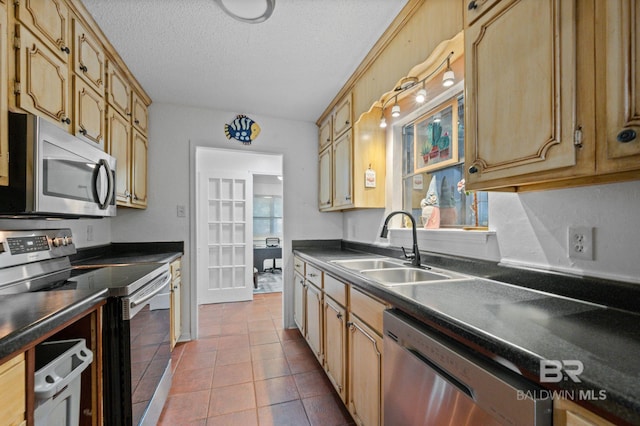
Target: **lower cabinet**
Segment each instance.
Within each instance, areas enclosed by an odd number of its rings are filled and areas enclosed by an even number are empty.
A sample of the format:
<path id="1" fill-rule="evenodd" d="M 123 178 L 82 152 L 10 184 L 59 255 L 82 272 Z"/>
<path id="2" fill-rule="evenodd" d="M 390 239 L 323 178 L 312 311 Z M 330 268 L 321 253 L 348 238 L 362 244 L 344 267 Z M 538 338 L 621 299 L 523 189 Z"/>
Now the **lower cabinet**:
<path id="1" fill-rule="evenodd" d="M 356 423 L 360 425 L 381 425 L 383 417 L 382 413 L 383 405 L 382 366 L 383 357 L 382 350 L 382 337 L 354 315 L 350 315 L 348 323 L 349 346 L 348 383 L 348 402 L 347 406 Z"/>
<path id="2" fill-rule="evenodd" d="M 554 407 L 553 422 L 554 426 L 613 426 L 614 424 L 602 418 L 590 411 L 566 399 L 554 400 Z"/>
<path id="3" fill-rule="evenodd" d="M 324 305 L 324 367 L 326 374 L 344 403 L 347 404 L 346 396 L 347 392 L 346 385 L 346 370 L 347 327 L 346 329 L 347 316 L 346 309 L 325 294 Z"/>
<path id="4" fill-rule="evenodd" d="M 0 411 L 0 425 L 19 425 L 26 424 L 25 416 L 26 412 L 26 406 L 25 402 L 26 398 L 25 377 L 26 379 L 25 358 L 23 352 L 0 365 L 0 397 L 2 400 L 2 408 Z"/>
<path id="5" fill-rule="evenodd" d="M 182 287 L 181 274 L 181 258 L 174 260 L 170 265 L 171 279 L 170 304 L 171 313 L 170 334 L 170 347 L 173 349 L 181 334 L 181 291 Z"/>
<path id="6" fill-rule="evenodd" d="M 308 265 L 301 264 L 294 274 L 294 320 L 311 349 L 323 367 L 330 381 L 352 416 L 356 424 L 367 426 L 383 425 L 383 405 L 382 366 L 383 361 L 382 328 L 382 316 L 386 305 L 358 289 Z M 320 280 L 312 281 L 304 279 L 298 271 L 305 269 L 320 272 Z M 304 263 L 296 257 L 295 264 Z M 314 285 L 321 282 L 321 287 Z"/>

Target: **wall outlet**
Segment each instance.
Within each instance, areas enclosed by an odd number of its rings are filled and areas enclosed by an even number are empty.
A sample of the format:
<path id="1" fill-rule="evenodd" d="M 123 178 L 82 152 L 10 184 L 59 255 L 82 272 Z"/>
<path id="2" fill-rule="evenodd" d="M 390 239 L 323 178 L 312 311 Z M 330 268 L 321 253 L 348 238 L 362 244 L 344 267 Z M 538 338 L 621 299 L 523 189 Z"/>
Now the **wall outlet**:
<path id="1" fill-rule="evenodd" d="M 86 237 L 87 241 L 93 241 L 94 237 L 93 232 L 93 226 L 91 225 L 87 225 L 86 233 Z"/>
<path id="2" fill-rule="evenodd" d="M 569 258 L 573 259 L 594 260 L 593 245 L 594 227 L 574 226 L 568 227 L 568 250 Z"/>

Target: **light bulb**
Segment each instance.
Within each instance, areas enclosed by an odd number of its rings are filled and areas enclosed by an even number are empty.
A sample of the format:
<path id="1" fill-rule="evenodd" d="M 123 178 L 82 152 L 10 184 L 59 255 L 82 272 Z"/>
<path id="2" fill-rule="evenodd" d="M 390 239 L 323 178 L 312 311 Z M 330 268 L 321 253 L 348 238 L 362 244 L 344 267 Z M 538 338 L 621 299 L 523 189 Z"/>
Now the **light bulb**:
<path id="1" fill-rule="evenodd" d="M 392 108 L 391 113 L 392 117 L 399 117 L 400 115 L 400 106 L 397 104 L 395 104 Z"/>
<path id="2" fill-rule="evenodd" d="M 443 83 L 442 83 L 444 87 L 449 87 L 453 85 L 455 80 L 455 75 L 452 69 L 448 67 L 443 76 Z"/>
<path id="3" fill-rule="evenodd" d="M 386 120 L 383 116 L 380 121 L 379 127 L 382 128 L 386 128 L 387 126 Z"/>
<path id="4" fill-rule="evenodd" d="M 426 99 L 427 93 L 425 88 L 421 88 L 417 93 L 415 99 L 417 103 L 424 103 Z"/>

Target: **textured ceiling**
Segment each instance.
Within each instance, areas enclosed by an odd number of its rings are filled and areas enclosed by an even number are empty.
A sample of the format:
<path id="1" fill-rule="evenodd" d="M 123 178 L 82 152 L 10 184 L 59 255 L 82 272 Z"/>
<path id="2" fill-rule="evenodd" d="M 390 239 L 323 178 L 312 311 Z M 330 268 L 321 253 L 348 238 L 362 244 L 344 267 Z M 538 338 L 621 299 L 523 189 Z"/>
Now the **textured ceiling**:
<path id="1" fill-rule="evenodd" d="M 153 101 L 306 121 L 315 121 L 325 109 L 408 0 L 276 0 L 275 9 L 270 19 L 260 25 L 239 22 L 224 14 L 213 0 L 83 0 L 84 4 Z"/>

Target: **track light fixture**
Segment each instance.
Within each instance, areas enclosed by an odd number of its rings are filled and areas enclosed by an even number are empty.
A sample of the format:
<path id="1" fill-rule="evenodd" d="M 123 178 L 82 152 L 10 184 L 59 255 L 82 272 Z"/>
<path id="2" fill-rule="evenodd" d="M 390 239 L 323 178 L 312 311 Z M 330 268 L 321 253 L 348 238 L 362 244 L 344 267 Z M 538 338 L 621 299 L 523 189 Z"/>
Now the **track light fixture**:
<path id="1" fill-rule="evenodd" d="M 401 110 L 397 100 L 398 96 L 406 91 L 410 90 L 419 85 L 422 87 L 417 92 L 415 98 L 415 102 L 420 104 L 425 102 L 427 98 L 426 81 L 434 75 L 446 64 L 446 68 L 443 77 L 443 87 L 449 87 L 453 85 L 455 81 L 455 75 L 450 65 L 450 59 L 454 52 L 452 51 L 447 56 L 434 70 L 421 80 L 419 80 L 415 77 L 405 77 L 394 90 L 396 92 L 394 96 L 389 98 L 383 102 L 380 123 L 380 128 L 387 128 L 387 123 L 384 114 L 385 108 L 392 99 L 394 100 L 394 104 L 391 110 L 391 116 L 395 118 L 399 117 Z"/>

